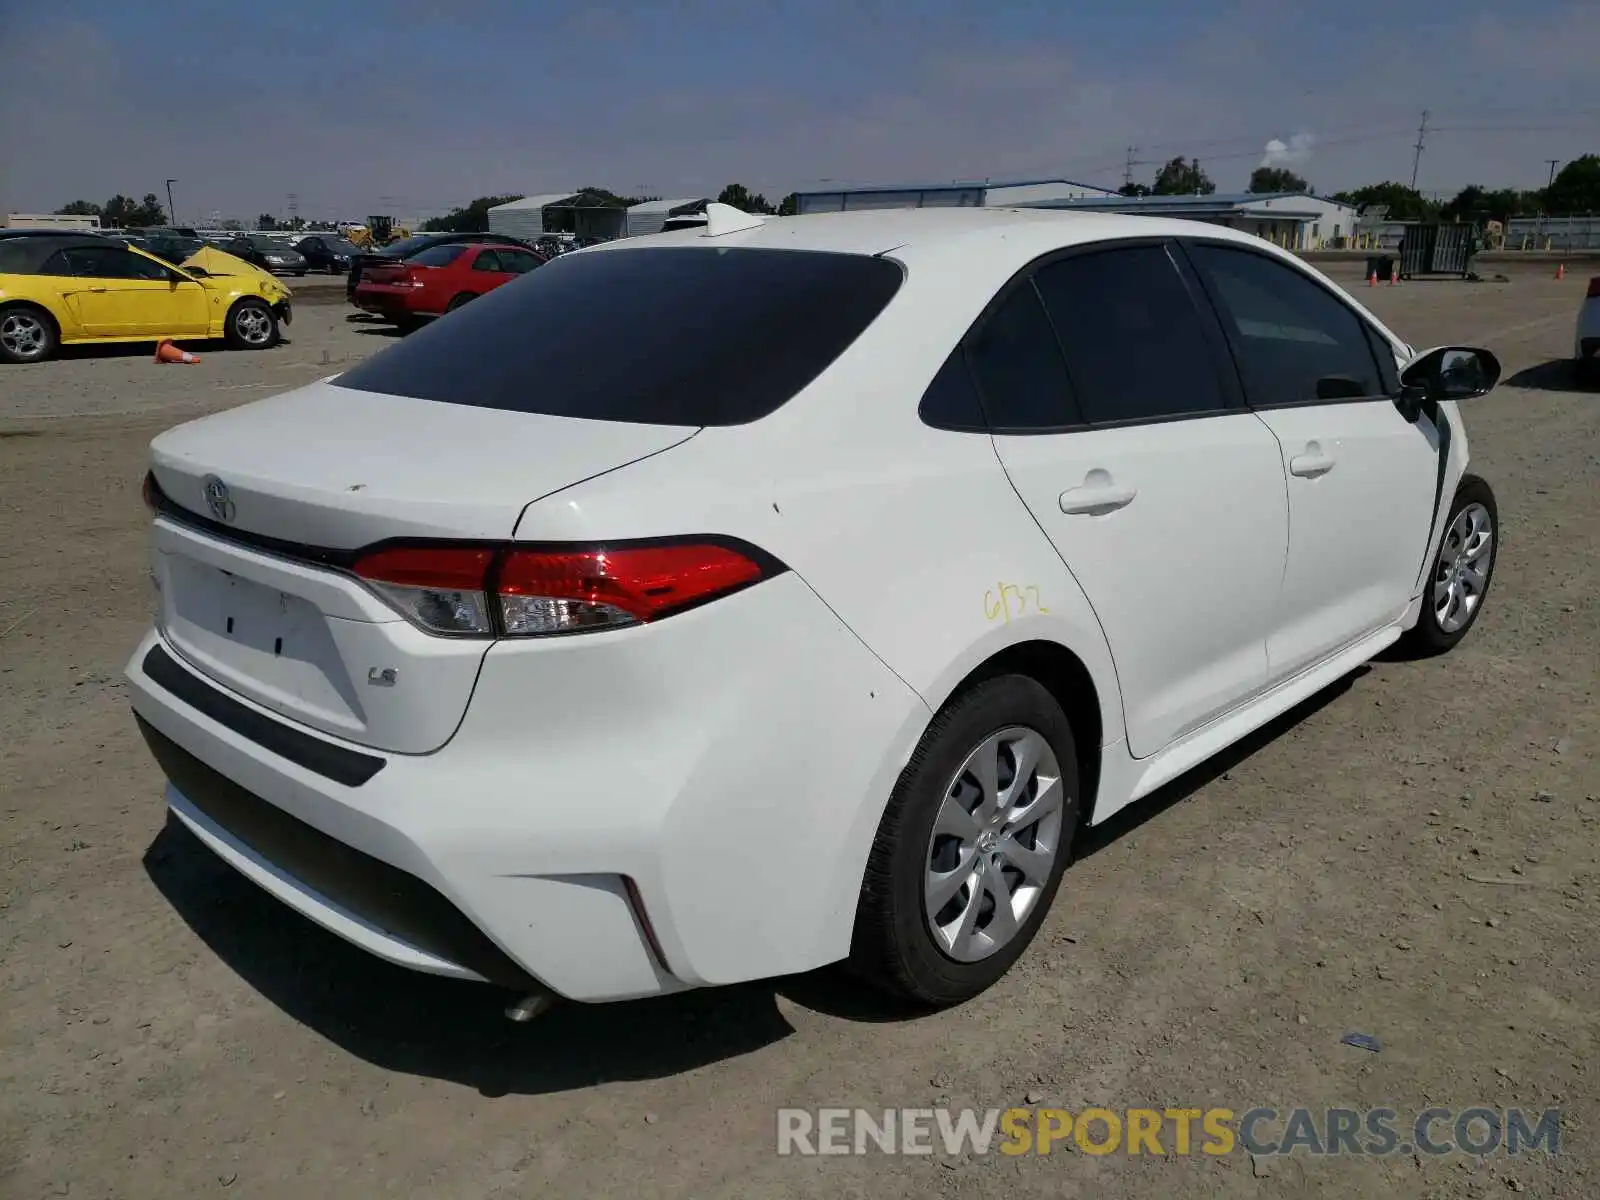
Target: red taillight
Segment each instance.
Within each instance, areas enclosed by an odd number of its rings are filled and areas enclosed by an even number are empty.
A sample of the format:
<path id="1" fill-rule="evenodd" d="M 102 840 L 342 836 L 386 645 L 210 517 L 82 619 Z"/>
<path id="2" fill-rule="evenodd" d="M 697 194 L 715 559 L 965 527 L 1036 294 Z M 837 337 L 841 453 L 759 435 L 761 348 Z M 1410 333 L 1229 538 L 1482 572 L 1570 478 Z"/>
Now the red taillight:
<path id="1" fill-rule="evenodd" d="M 1587 290 L 1587 298 L 1595 298 L 1600 297 L 1600 276 L 1594 276 L 1589 282 Z"/>
<path id="2" fill-rule="evenodd" d="M 748 553 L 723 541 L 689 540 L 604 547 L 501 547 L 430 545 L 385 547 L 360 556 L 353 569 L 392 605 L 424 629 L 443 634 L 522 637 L 579 632 L 648 622 L 738 590 L 783 568 L 751 548 Z"/>
<path id="3" fill-rule="evenodd" d="M 497 588 L 507 635 L 536 635 L 648 621 L 754 583 L 765 574 L 759 563 L 731 548 L 714 543 L 684 542 L 659 545 L 596 549 L 510 551 L 500 569 Z"/>
<path id="4" fill-rule="evenodd" d="M 484 585 L 497 551 L 490 547 L 403 546 L 380 549 L 360 557 L 353 570 L 399 611 L 427 630 L 443 634 L 484 636 L 494 632 Z"/>

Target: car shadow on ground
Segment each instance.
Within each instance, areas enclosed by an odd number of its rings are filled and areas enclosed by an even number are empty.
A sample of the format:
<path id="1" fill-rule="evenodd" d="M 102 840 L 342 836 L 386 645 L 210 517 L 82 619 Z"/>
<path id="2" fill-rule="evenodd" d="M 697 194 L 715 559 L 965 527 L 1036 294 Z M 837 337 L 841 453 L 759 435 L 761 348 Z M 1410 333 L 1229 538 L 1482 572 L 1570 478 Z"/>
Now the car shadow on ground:
<path id="1" fill-rule="evenodd" d="M 1551 360 L 1522 370 L 1501 381 L 1503 386 L 1550 391 L 1568 391 L 1579 392 L 1592 389 L 1579 377 L 1576 360 L 1569 358 Z"/>
<path id="2" fill-rule="evenodd" d="M 239 976 L 282 1011 L 355 1056 L 385 1069 L 453 1081 L 490 1096 L 559 1092 L 614 1081 L 665 1077 L 762 1049 L 795 1032 L 777 1002 L 780 996 L 803 1008 L 857 1022 L 900 1022 L 926 1016 L 928 1012 L 881 998 L 837 966 L 772 981 L 693 991 L 667 997 L 604 1005 L 563 1004 L 527 1025 L 512 1024 L 502 1014 L 511 994 L 502 989 L 418 974 L 380 961 L 289 910 L 227 866 L 171 816 L 142 857 L 148 877 L 191 929 Z M 1363 667 L 1080 838 L 1078 858 L 1095 854 L 1191 795 L 1342 694 L 1368 669 Z"/>

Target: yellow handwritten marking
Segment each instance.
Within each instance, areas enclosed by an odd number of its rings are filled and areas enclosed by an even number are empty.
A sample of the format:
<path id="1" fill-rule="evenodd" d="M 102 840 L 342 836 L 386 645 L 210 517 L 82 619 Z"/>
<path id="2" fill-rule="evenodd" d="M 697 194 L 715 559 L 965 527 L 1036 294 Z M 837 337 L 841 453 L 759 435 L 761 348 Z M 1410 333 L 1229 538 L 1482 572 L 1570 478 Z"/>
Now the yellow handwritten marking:
<path id="1" fill-rule="evenodd" d="M 1025 615 L 1029 610 L 1028 594 L 1032 595 L 1032 610 L 1041 613 L 1050 612 L 1041 601 L 1038 585 L 1019 585 L 998 581 L 995 589 L 986 590 L 983 601 L 985 618 L 990 621 L 1001 619 L 1008 623 L 1015 616 Z"/>

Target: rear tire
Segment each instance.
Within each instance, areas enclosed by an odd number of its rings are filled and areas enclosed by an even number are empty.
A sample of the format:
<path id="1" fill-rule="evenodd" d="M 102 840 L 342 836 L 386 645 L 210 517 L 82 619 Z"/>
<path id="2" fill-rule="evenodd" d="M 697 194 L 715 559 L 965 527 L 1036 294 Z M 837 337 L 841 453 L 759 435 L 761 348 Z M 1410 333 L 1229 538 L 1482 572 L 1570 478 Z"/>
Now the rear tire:
<path id="1" fill-rule="evenodd" d="M 31 304 L 15 304 L 0 307 L 0 361 L 19 364 L 45 361 L 55 356 L 59 348 L 59 329 L 53 317 L 43 309 Z"/>
<path id="2" fill-rule="evenodd" d="M 937 1008 L 957 1004 L 978 995 L 1002 977 L 1025 950 L 1045 918 L 1071 855 L 1080 813 L 1075 745 L 1068 720 L 1049 692 L 1032 677 L 1005 674 L 985 681 L 950 702 L 933 720 L 899 778 L 880 825 L 861 887 L 849 966 L 866 981 L 900 1000 Z"/>
<path id="3" fill-rule="evenodd" d="M 454 311 L 464 306 L 477 297 L 471 293 L 463 293 L 454 297 L 447 305 L 446 312 Z"/>
<path id="4" fill-rule="evenodd" d="M 231 349 L 267 350 L 278 343 L 280 335 L 278 317 L 264 301 L 254 298 L 245 298 L 237 302 L 229 311 L 225 325 L 225 339 Z"/>
<path id="5" fill-rule="evenodd" d="M 1499 526 L 1497 505 L 1492 489 L 1482 478 L 1470 474 L 1463 477 L 1451 505 L 1441 543 L 1425 582 L 1422 609 L 1415 627 L 1406 634 L 1402 647 L 1413 657 L 1429 657 L 1447 652 L 1462 640 L 1481 614 L 1492 580 L 1498 553 Z"/>

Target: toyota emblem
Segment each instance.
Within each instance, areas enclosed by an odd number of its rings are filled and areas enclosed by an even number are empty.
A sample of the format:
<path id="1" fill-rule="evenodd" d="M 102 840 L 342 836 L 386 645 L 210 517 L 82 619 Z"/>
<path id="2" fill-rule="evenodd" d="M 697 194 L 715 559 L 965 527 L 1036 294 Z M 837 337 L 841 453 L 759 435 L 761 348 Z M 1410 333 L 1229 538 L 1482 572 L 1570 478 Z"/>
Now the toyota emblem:
<path id="1" fill-rule="evenodd" d="M 204 497 L 208 508 L 212 516 L 221 523 L 232 524 L 236 514 L 236 509 L 228 488 L 218 476 L 210 475 L 203 480 Z"/>

